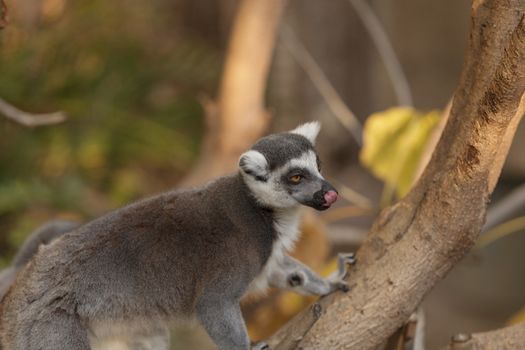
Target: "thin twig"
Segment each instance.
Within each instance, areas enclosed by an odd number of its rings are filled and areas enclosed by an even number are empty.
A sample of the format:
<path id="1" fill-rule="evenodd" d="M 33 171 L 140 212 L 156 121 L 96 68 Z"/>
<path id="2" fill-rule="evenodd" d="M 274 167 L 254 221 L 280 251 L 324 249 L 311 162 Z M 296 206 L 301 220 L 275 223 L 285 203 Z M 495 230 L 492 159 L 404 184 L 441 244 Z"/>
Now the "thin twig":
<path id="1" fill-rule="evenodd" d="M 296 61 L 303 69 L 309 77 L 325 101 L 328 107 L 344 127 L 352 134 L 359 146 L 362 142 L 362 129 L 361 124 L 353 112 L 349 109 L 312 56 L 306 49 L 288 26 L 283 26 L 283 31 L 284 43 Z"/>
<path id="2" fill-rule="evenodd" d="M 350 246 L 353 247 L 357 247 L 361 245 L 365 238 L 367 234 L 367 230 L 355 226 L 343 224 L 331 224 L 329 228 L 327 236 L 329 241 L 334 249 L 335 250 L 341 250 L 346 249 Z"/>
<path id="3" fill-rule="evenodd" d="M 349 205 L 351 206 L 347 206 L 335 208 L 325 213 L 321 214 L 322 219 L 326 222 L 332 222 L 346 219 L 355 217 L 359 217 L 370 216 L 373 212 L 369 209 L 364 209 L 360 207 L 353 205 Z"/>
<path id="4" fill-rule="evenodd" d="M 354 204 L 358 207 L 362 209 L 369 210 L 373 209 L 374 206 L 371 200 L 367 197 L 361 194 L 355 190 L 347 186 L 335 179 L 332 178 L 328 180 L 335 185 L 339 192 L 339 195 L 348 201 Z"/>
<path id="5" fill-rule="evenodd" d="M 28 127 L 36 127 L 38 126 L 56 124 L 65 121 L 66 115 L 61 111 L 51 113 L 35 114 L 31 114 L 18 109 L 7 102 L 4 99 L 0 98 L 0 111 L 4 116 L 13 121 L 21 125 Z"/>
<path id="6" fill-rule="evenodd" d="M 369 34 L 375 46 L 379 53 L 391 81 L 396 94 L 399 105 L 412 106 L 413 102 L 412 96 L 408 82 L 401 65 L 385 31 L 370 5 L 366 1 L 360 0 L 348 0 L 355 10 Z"/>
<path id="7" fill-rule="evenodd" d="M 503 198 L 495 203 L 488 209 L 486 222 L 484 226 L 484 231 L 487 231 L 500 224 L 506 220 L 521 212 L 525 209 L 525 184 L 519 186 L 513 190 L 507 195 Z"/>
<path id="8" fill-rule="evenodd" d="M 415 316 L 416 314 L 416 326 L 414 334 L 413 343 L 413 350 L 425 350 L 425 314 L 422 306 L 420 305 L 416 311 Z"/>
<path id="9" fill-rule="evenodd" d="M 519 232 L 525 229 L 525 216 L 522 216 L 503 223 L 495 227 L 481 235 L 477 243 L 477 248 L 482 248 L 488 245 L 501 238 L 514 233 Z"/>

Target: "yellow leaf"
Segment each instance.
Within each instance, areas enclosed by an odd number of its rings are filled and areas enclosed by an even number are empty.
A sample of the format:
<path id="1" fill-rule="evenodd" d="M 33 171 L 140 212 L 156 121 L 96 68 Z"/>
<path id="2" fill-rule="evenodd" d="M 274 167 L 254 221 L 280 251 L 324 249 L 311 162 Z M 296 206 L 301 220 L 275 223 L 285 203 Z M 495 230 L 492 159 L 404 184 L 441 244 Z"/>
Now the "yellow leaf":
<path id="1" fill-rule="evenodd" d="M 440 119 L 440 112 L 434 111 L 424 114 L 407 107 L 396 107 L 372 115 L 368 118 L 364 126 L 363 137 L 364 144 L 360 154 L 360 160 L 373 174 L 391 186 L 395 187 L 398 196 L 402 197 L 409 191 L 414 179 L 414 175 L 431 132 Z"/>
<path id="2" fill-rule="evenodd" d="M 519 324 L 517 323 L 525 322 L 525 307 L 524 307 L 511 317 L 511 319 L 507 321 L 507 324 L 510 325 Z"/>

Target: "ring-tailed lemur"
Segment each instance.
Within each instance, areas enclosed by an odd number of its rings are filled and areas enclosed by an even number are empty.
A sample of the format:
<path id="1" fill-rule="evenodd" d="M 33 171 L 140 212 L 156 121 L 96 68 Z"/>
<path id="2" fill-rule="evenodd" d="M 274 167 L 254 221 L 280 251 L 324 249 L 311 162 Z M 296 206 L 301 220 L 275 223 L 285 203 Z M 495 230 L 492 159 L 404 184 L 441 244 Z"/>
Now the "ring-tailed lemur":
<path id="1" fill-rule="evenodd" d="M 250 343 L 238 302 L 248 290 L 261 290 L 271 286 L 291 289 L 301 293 L 323 295 L 339 289 L 346 290 L 347 286 L 343 280 L 345 262 L 352 262 L 352 255 L 340 258 L 340 270 L 326 280 L 287 254 L 298 238 L 299 208 L 301 204 L 320 210 L 328 209 L 337 199 L 337 192 L 320 174 L 319 159 L 313 147 L 320 127 L 316 121 L 302 125 L 290 132 L 270 135 L 261 139 L 239 158 L 239 173 L 217 179 L 201 188 L 168 192 L 124 207 L 80 227 L 41 247 L 35 256 L 19 274 L 0 305 L 0 342 L 4 350 L 86 350 L 113 336 L 140 334 L 161 334 L 165 323 L 197 317 L 220 350 L 248 350 Z"/>

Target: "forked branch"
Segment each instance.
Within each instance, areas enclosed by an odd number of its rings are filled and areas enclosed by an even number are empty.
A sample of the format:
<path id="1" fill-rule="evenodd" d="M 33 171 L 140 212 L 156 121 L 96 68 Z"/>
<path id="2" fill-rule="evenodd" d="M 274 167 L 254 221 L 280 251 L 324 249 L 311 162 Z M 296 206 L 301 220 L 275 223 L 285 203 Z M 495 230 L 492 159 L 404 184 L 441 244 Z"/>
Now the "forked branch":
<path id="1" fill-rule="evenodd" d="M 347 294 L 340 293 L 323 298 L 310 309 L 299 315 L 269 340 L 274 349 L 374 349 L 406 322 L 424 297 L 473 246 L 484 223 L 486 207 L 501 170 L 502 165 L 522 113 L 521 103 L 525 89 L 525 0 L 474 0 L 468 48 L 459 85 L 455 93 L 449 120 L 427 167 L 410 193 L 397 204 L 384 210 L 377 219 L 357 255 L 358 265 L 351 271 L 348 281 L 353 289 Z"/>

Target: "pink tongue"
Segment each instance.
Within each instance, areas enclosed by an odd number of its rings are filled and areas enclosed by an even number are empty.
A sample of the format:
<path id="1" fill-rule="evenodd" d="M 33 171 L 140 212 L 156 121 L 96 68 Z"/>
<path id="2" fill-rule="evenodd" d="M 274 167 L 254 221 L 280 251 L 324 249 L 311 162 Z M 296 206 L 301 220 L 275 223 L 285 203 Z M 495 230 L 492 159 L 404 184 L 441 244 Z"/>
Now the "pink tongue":
<path id="1" fill-rule="evenodd" d="M 338 198 L 338 196 L 337 192 L 333 191 L 329 191 L 325 193 L 324 197 L 325 203 L 326 201 L 325 206 L 329 206 L 336 202 Z"/>

